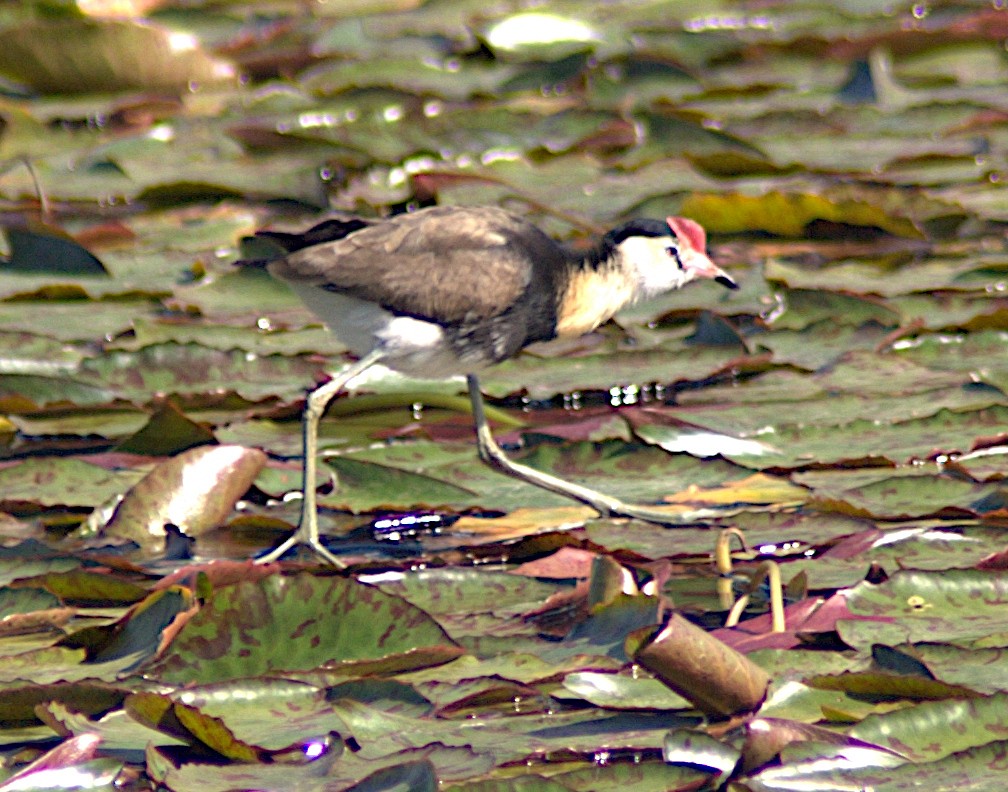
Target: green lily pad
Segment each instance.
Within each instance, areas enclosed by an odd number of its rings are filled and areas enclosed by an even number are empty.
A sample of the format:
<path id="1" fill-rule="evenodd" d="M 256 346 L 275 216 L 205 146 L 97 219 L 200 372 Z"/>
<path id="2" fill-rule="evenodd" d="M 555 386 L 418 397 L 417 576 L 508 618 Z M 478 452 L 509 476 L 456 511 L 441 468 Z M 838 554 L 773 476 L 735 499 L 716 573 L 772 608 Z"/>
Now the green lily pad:
<path id="1" fill-rule="evenodd" d="M 927 641 L 929 636 L 940 635 L 947 641 L 963 642 L 982 638 L 1001 629 L 999 604 L 1006 584 L 1001 574 L 969 570 L 949 570 L 940 572 L 898 571 L 882 584 L 862 583 L 852 589 L 848 598 L 848 606 L 854 614 L 882 617 L 904 632 L 907 642 Z"/>
<path id="2" fill-rule="evenodd" d="M 975 699 L 927 702 L 912 708 L 883 715 L 870 716 L 851 730 L 851 736 L 889 748 L 915 761 L 933 761 L 947 757 L 957 752 L 979 747 L 994 742 L 997 734 L 1005 725 L 1005 701 L 1008 694 L 997 694 L 991 697 Z"/>
<path id="3" fill-rule="evenodd" d="M 232 81 L 236 77 L 233 65 L 209 55 L 192 40 L 187 48 L 168 30 L 159 26 L 126 20 L 65 19 L 28 23 L 6 29 L 0 39 L 0 50 L 5 54 L 0 61 L 0 71 L 43 92 L 111 91 L 127 89 L 169 90 L 181 88 L 192 82 L 205 83 Z"/>
<path id="4" fill-rule="evenodd" d="M 0 470 L 0 489 L 8 509 L 15 503 L 30 503 L 48 506 L 58 505 L 69 506 L 93 506 L 103 502 L 131 487 L 143 476 L 142 472 L 125 470 L 115 471 L 78 459 L 70 458 L 40 458 L 25 460 Z"/>
<path id="5" fill-rule="evenodd" d="M 688 197 L 681 207 L 682 213 L 696 219 L 713 232 L 727 233 L 760 230 L 782 236 L 797 237 L 803 236 L 808 225 L 818 219 L 855 226 L 879 228 L 898 236 L 916 238 L 922 235 L 911 219 L 890 214 L 883 208 L 864 199 L 831 199 L 823 195 L 808 193 L 785 193 L 773 191 L 762 195 L 735 195 L 695 194 Z"/>
<path id="6" fill-rule="evenodd" d="M 564 688 L 570 694 L 588 701 L 597 706 L 614 709 L 689 709 L 689 703 L 658 680 L 645 676 L 639 678 L 629 675 L 590 672 L 586 671 L 567 675 L 563 681 Z"/>
<path id="7" fill-rule="evenodd" d="M 219 590 L 202 610 L 185 624 L 166 656 L 147 672 L 165 681 L 196 681 L 206 683 L 267 674 L 281 676 L 286 672 L 309 670 L 327 665 L 337 669 L 342 663 L 398 657 L 408 669 L 410 653 L 419 648 L 453 645 L 445 633 L 426 613 L 403 600 L 373 587 L 338 578 L 317 578 L 307 574 L 289 578 L 273 575 L 255 583 L 242 583 Z M 316 603 L 309 609 L 315 614 L 308 624 L 304 622 L 306 603 Z"/>

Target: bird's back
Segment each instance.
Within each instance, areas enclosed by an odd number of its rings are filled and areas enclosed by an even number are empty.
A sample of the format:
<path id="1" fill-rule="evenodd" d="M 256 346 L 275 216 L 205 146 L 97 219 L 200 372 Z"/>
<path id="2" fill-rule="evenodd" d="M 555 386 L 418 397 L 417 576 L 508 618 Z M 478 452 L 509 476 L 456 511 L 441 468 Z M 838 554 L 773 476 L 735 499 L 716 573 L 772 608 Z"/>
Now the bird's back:
<path id="1" fill-rule="evenodd" d="M 379 336 L 392 316 L 431 324 L 432 328 L 400 321 L 397 326 L 417 336 L 430 337 L 429 329 L 441 331 L 440 345 L 463 362 L 460 373 L 511 357 L 528 343 L 552 338 L 555 332 L 557 283 L 563 277 L 566 250 L 528 221 L 496 207 L 435 207 L 376 221 L 346 217 L 329 220 L 300 235 L 268 233 L 270 238 L 292 253 L 267 265 L 273 275 L 289 283 L 316 314 L 359 355 L 367 351 L 372 337 Z M 412 363 L 398 366 L 405 370 L 414 368 Z"/>
<path id="2" fill-rule="evenodd" d="M 285 281 L 337 291 L 376 303 L 391 311 L 446 324 L 477 321 L 497 316 L 521 300 L 533 280 L 550 279 L 550 272 L 558 266 L 562 249 L 539 229 L 521 218 L 494 207 L 433 207 L 351 229 L 345 222 L 333 230 L 348 232 L 336 239 L 303 247 L 269 266 L 271 273 Z"/>

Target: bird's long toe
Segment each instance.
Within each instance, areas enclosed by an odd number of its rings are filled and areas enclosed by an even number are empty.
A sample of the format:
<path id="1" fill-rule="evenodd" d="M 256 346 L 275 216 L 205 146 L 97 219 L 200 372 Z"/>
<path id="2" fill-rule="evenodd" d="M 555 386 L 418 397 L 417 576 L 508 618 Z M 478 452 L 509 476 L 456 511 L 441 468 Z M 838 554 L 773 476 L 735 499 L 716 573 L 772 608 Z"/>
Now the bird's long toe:
<path id="1" fill-rule="evenodd" d="M 290 551 L 302 547 L 309 549 L 324 562 L 338 568 L 345 568 L 345 564 L 325 547 L 317 536 L 312 536 L 299 529 L 285 541 L 269 552 L 255 559 L 255 564 L 264 564 L 278 561 Z"/>

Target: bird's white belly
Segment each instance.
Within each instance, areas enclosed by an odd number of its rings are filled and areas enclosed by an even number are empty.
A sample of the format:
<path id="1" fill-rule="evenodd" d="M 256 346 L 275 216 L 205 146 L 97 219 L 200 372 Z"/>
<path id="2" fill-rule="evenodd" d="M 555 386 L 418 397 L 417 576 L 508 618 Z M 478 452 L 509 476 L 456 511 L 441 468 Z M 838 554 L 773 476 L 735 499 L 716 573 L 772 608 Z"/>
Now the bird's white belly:
<path id="1" fill-rule="evenodd" d="M 347 295 L 318 288 L 294 283 L 291 285 L 308 307 L 324 322 L 331 332 L 357 356 L 361 357 L 380 346 L 385 352 L 380 362 L 387 367 L 408 375 L 430 379 L 444 378 L 476 372 L 485 367 L 487 361 L 481 358 L 463 359 L 455 354 L 447 341 L 444 329 L 436 322 L 392 314 L 374 303 Z"/>

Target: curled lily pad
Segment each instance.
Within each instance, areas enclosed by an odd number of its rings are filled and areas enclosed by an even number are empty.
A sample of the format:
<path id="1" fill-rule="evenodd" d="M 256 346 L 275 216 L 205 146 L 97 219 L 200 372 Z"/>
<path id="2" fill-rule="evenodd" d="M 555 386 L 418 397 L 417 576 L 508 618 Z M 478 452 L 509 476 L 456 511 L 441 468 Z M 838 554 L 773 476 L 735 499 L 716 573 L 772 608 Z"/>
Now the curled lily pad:
<path id="1" fill-rule="evenodd" d="M 769 684 L 769 675 L 744 656 L 677 614 L 673 614 L 666 627 L 641 643 L 634 653 L 634 659 L 667 685 L 704 712 L 723 716 L 755 710 L 763 700 Z"/>
<path id="2" fill-rule="evenodd" d="M 135 541 L 148 551 L 158 548 L 164 541 L 166 523 L 172 523 L 191 536 L 196 536 L 221 524 L 232 509 L 236 501 L 249 487 L 267 460 L 263 451 L 233 446 L 202 446 L 192 449 L 158 465 L 128 492 L 105 528 L 106 534 Z"/>

